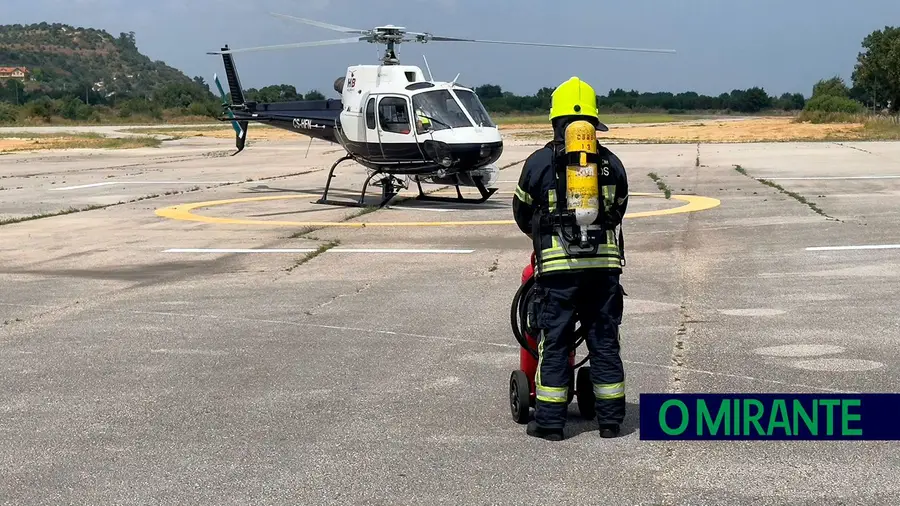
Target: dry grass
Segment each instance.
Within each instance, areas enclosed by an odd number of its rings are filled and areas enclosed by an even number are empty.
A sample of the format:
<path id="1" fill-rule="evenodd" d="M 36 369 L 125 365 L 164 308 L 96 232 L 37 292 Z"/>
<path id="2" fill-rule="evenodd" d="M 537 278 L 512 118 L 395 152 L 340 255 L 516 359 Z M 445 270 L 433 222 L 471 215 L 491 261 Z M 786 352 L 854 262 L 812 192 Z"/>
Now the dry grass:
<path id="1" fill-rule="evenodd" d="M 0 139 L 0 153 L 7 152 L 61 149 L 127 149 L 149 147 L 159 147 L 163 141 L 150 137 L 136 137 L 120 138 L 106 137 L 99 134 L 90 133 L 82 134 L 69 133 L 49 134 L 25 133 L 4 133 Z"/>
<path id="2" fill-rule="evenodd" d="M 207 116 L 187 115 L 178 110 L 163 111 L 160 118 L 155 118 L 144 115 L 135 115 L 126 119 L 110 113 L 100 113 L 95 120 L 86 121 L 82 120 L 71 120 L 59 117 L 54 117 L 47 119 L 40 117 L 21 117 L 11 126 L 24 127 L 69 126 L 89 125 L 98 126 L 126 126 L 159 125 L 163 128 L 167 125 L 182 125 L 206 123 L 210 122 L 211 118 Z"/>
<path id="3" fill-rule="evenodd" d="M 220 139 L 233 139 L 236 135 L 230 123 L 194 128 L 189 127 L 181 128 L 152 128 L 130 129 L 126 131 L 151 135 L 161 135 L 178 138 L 201 137 Z M 250 123 L 248 139 L 255 141 L 309 139 L 305 135 L 269 126 Z"/>
<path id="4" fill-rule="evenodd" d="M 600 112 L 601 120 L 606 124 L 642 124 L 679 122 L 696 120 L 707 117 L 702 115 L 642 113 L 625 114 Z M 534 115 L 510 114 L 497 114 L 492 117 L 500 129 L 525 128 L 549 123 L 547 114 Z"/>
<path id="5" fill-rule="evenodd" d="M 765 118 L 734 121 L 701 121 L 689 124 L 642 126 L 611 130 L 599 135 L 600 141 L 612 141 L 654 143 L 732 143 L 757 142 L 836 141 L 871 140 L 900 140 L 900 126 L 887 122 L 860 122 L 817 124 L 806 122 L 798 122 L 793 118 Z M 550 129 L 541 130 L 515 135 L 522 138 L 549 137 Z"/>

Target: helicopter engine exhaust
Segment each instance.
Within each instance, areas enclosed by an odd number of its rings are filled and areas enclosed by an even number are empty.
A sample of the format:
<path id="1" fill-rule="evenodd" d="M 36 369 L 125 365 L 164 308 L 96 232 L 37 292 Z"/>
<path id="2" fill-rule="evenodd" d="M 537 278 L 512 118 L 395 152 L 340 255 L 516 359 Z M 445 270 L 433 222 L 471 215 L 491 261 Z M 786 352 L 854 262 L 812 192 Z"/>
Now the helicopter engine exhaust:
<path id="1" fill-rule="evenodd" d="M 343 92 L 345 81 L 345 77 L 338 77 L 334 82 L 333 87 L 336 92 L 340 94 L 344 93 Z"/>

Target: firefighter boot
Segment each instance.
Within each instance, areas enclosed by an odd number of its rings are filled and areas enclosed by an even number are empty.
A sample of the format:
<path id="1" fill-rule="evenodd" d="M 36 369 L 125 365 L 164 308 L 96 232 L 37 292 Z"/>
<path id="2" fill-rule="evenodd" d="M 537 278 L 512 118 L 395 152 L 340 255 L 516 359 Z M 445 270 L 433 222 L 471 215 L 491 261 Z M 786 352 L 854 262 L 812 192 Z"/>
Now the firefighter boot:
<path id="1" fill-rule="evenodd" d="M 549 428 L 541 427 L 534 421 L 530 421 L 526 430 L 527 435 L 551 441 L 560 441 L 564 439 L 564 432 L 562 428 Z"/>
<path id="2" fill-rule="evenodd" d="M 621 429 L 620 425 L 616 424 L 601 424 L 599 427 L 600 436 L 603 438 L 614 438 L 619 436 Z"/>

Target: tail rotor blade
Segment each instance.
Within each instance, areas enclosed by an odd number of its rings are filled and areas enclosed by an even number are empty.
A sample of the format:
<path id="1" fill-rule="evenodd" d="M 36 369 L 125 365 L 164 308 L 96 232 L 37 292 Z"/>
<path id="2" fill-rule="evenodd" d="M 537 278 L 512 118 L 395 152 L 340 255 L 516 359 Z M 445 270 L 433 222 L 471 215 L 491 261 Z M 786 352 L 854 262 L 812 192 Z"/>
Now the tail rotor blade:
<path id="1" fill-rule="evenodd" d="M 354 37 L 350 38 L 319 41 L 297 43 L 254 47 L 211 52 L 207 52 L 207 54 L 214 55 L 230 54 L 235 53 L 257 51 L 276 50 L 293 48 L 312 47 L 334 45 L 360 42 L 366 40 L 364 37 Z"/>
<path id="2" fill-rule="evenodd" d="M 644 52 L 655 53 L 676 53 L 676 50 L 664 49 L 630 48 L 618 47 L 560 44 L 529 42 L 469 39 L 439 36 L 431 36 L 426 39 L 428 41 L 439 41 L 462 42 L 514 45 L 532 46 L 570 48 L 589 49 L 616 51 Z"/>
<path id="3" fill-rule="evenodd" d="M 274 16 L 295 21 L 322 28 L 345 33 L 349 33 L 364 34 L 370 32 L 367 30 L 363 30 L 345 27 L 328 23 L 282 14 L 276 13 L 269 13 Z"/>
<path id="4" fill-rule="evenodd" d="M 228 117 L 232 119 L 231 123 L 238 137 L 243 137 L 243 132 L 238 123 L 235 119 L 234 113 L 228 107 L 227 112 Z M 221 83 L 217 75 L 214 75 L 214 81 L 218 89 L 220 95 L 222 99 L 222 104 L 227 108 L 229 104 L 227 103 L 226 99 L 226 95 L 223 88 Z"/>

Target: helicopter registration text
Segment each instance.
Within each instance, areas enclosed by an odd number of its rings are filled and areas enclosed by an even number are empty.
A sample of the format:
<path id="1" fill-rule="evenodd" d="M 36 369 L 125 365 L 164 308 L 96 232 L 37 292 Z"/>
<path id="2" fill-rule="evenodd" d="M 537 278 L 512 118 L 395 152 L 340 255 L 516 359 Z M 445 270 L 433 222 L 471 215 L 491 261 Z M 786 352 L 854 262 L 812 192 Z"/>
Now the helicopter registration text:
<path id="1" fill-rule="evenodd" d="M 315 128 L 318 129 L 323 129 L 326 127 L 323 125 L 313 124 L 310 119 L 306 119 L 294 118 L 292 124 L 295 129 L 304 129 L 306 130 Z"/>

